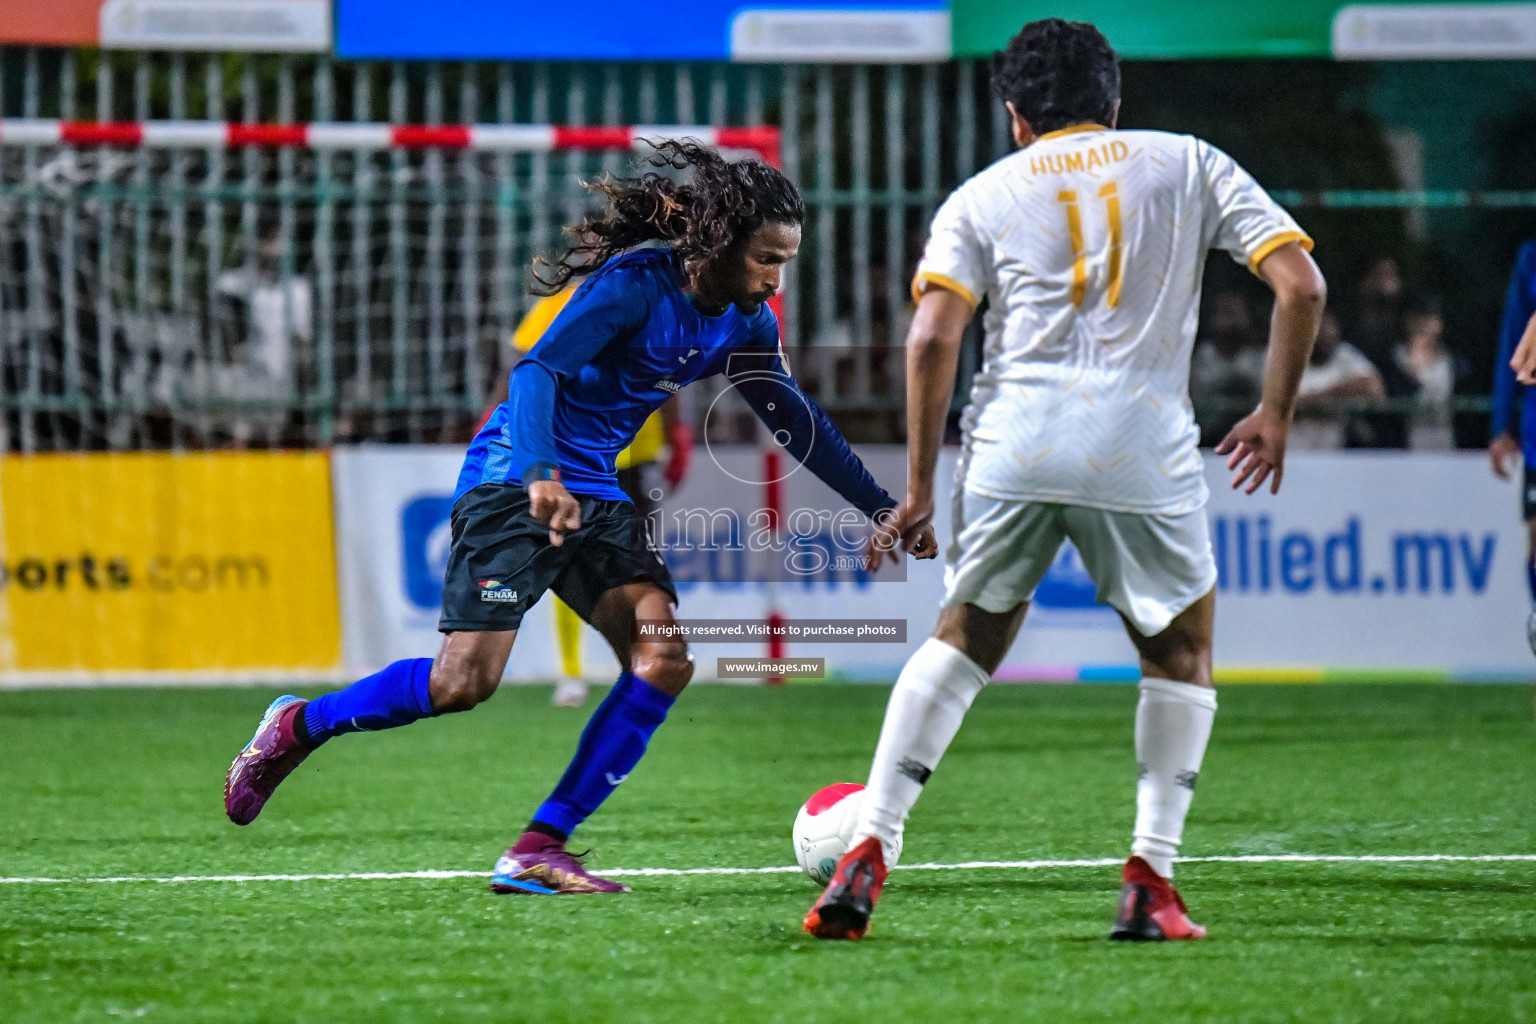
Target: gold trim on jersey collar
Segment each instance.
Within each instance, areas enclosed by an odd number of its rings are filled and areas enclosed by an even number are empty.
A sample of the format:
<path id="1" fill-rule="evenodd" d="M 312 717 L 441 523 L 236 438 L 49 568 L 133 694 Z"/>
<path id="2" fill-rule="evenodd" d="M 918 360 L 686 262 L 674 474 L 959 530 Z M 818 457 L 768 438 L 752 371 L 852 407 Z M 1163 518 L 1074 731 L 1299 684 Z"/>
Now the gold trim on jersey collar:
<path id="1" fill-rule="evenodd" d="M 1107 131 L 1106 126 L 1095 123 L 1090 122 L 1072 125 L 1037 136 L 1035 141 L 1043 141 L 1070 134 L 1093 131 Z"/>

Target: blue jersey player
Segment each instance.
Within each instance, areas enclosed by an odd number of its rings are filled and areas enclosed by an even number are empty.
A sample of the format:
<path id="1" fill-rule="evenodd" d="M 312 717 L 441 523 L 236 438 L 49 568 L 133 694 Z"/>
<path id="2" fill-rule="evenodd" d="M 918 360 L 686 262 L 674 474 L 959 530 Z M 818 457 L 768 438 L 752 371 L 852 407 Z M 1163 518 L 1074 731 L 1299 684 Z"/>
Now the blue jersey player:
<path id="1" fill-rule="evenodd" d="M 480 704 L 496 690 L 525 611 L 550 589 L 602 633 L 626 668 L 585 727 L 572 761 L 519 840 L 496 863 L 492 886 L 498 892 L 545 893 L 623 892 L 624 886 L 589 874 L 565 846 L 568 837 L 631 772 L 693 673 L 692 657 L 680 639 L 637 640 L 636 620 L 672 621 L 677 596 L 666 565 L 616 478 L 615 461 L 651 412 L 692 381 L 724 373 L 789 452 L 871 518 L 894 506 L 831 423 L 790 378 L 780 353 L 776 318 L 766 304 L 799 246 L 804 207 L 793 185 L 778 171 L 758 161 L 730 163 L 704 147 L 674 141 L 661 144 L 651 162 L 693 172 L 687 185 L 657 174 L 594 185 L 608 198 L 607 210 L 572 230 L 577 241 L 553 267 L 545 291 L 556 291 L 577 276 L 586 278 L 549 329 L 513 372 L 508 396 L 469 446 L 456 490 L 440 627 L 445 636 L 437 659 L 404 659 L 344 689 L 309 701 L 286 695 L 274 701 L 226 776 L 226 811 L 238 825 L 253 821 L 277 786 L 313 750 L 336 735 L 396 727 Z M 919 558 L 936 552 L 931 531 Z"/>
<path id="2" fill-rule="evenodd" d="M 1521 492 L 1522 512 L 1528 527 L 1527 576 L 1533 608 L 1527 625 L 1527 638 L 1532 650 L 1536 654 L 1536 386 L 1536 337 L 1536 238 L 1526 242 L 1519 251 L 1509 287 L 1501 332 L 1499 355 L 1496 362 L 1489 452 L 1495 474 L 1506 479 L 1510 476 L 1509 466 L 1517 453 L 1523 457 L 1523 476 Z"/>

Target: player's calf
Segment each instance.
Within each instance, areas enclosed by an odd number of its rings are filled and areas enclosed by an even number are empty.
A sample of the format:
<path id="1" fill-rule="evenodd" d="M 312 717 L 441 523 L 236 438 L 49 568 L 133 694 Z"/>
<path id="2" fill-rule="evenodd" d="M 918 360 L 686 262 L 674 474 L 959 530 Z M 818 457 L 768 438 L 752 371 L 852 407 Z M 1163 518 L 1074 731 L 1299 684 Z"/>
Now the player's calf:
<path id="1" fill-rule="evenodd" d="M 448 632 L 437 657 L 432 664 L 428 688 L 432 713 L 439 714 L 466 711 L 489 699 L 497 689 L 516 637 L 516 631 L 466 631 Z"/>
<path id="2" fill-rule="evenodd" d="M 500 674 L 491 672 L 487 666 L 468 661 L 446 662 L 440 660 L 432 669 L 430 686 L 431 700 L 434 713 L 441 714 L 468 711 L 489 699 L 499 686 Z"/>

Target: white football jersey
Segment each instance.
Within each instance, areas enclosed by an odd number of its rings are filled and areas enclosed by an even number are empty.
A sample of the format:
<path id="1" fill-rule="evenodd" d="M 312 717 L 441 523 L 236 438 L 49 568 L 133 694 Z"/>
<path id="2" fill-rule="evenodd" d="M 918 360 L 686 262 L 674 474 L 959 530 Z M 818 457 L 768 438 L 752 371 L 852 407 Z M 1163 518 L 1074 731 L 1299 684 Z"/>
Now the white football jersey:
<path id="1" fill-rule="evenodd" d="M 1151 131 L 1115 131 L 1096 126 L 1078 126 L 1042 136 L 1032 145 L 1001 159 L 960 186 L 937 211 L 913 287 L 914 296 L 935 285 L 953 290 L 977 305 L 986 296 L 984 365 L 975 380 L 963 422 L 966 448 L 957 485 L 996 498 L 1075 504 L 1121 512 L 1181 514 L 1201 508 L 1207 497 L 1188 390 L 1204 264 L 1208 249 L 1220 248 L 1254 269 L 1273 249 L 1294 240 L 1311 249 L 1311 239 L 1227 154 L 1194 137 Z"/>

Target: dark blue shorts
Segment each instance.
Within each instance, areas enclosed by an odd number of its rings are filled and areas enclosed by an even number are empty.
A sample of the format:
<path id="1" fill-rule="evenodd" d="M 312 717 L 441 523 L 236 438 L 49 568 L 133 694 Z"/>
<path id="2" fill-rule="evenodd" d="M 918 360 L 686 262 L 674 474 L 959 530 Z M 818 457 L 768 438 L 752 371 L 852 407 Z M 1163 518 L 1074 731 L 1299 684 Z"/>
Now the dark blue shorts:
<path id="1" fill-rule="evenodd" d="M 580 497 L 582 527 L 557 547 L 550 542 L 548 527 L 531 516 L 529 497 L 522 485 L 490 483 L 475 487 L 460 498 L 451 513 L 451 545 L 443 592 L 443 606 L 439 631 L 500 631 L 518 629 L 524 613 L 550 589 L 587 621 L 600 597 L 612 588 L 641 580 L 656 584 L 676 602 L 676 589 L 664 560 L 651 541 L 646 521 L 631 502 Z"/>

